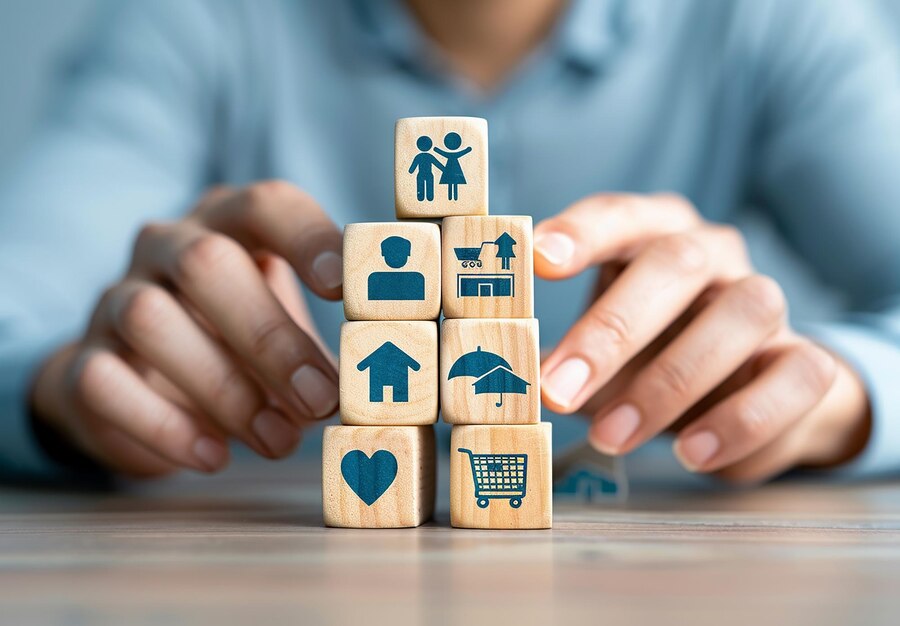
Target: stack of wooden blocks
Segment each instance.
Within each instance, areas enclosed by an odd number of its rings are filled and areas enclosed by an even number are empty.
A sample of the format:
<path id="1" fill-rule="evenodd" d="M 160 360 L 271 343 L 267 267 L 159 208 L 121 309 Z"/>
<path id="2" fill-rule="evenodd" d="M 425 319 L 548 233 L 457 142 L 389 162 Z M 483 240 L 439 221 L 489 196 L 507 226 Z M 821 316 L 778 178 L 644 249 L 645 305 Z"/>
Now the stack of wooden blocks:
<path id="1" fill-rule="evenodd" d="M 539 323 L 534 319 L 532 225 L 530 216 L 488 216 L 488 148 L 486 120 L 473 117 L 404 118 L 397 122 L 395 140 L 395 198 L 397 218 L 407 221 L 347 225 L 344 240 L 344 307 L 347 320 L 341 329 L 340 362 L 341 426 L 326 427 L 323 449 L 323 506 L 326 525 L 346 527 L 407 527 L 420 525 L 432 515 L 435 490 L 435 450 L 433 425 L 440 413 L 451 425 L 450 498 L 451 525 L 466 528 L 549 528 L 552 523 L 552 471 L 550 423 L 540 423 Z M 438 360 L 438 317 L 443 309 Z"/>

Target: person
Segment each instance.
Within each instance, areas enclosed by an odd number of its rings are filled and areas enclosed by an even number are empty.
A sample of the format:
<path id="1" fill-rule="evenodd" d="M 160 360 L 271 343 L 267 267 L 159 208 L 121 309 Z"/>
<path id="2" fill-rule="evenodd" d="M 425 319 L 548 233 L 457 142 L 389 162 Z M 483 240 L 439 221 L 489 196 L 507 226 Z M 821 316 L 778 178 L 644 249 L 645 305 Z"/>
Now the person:
<path id="1" fill-rule="evenodd" d="M 335 413 L 339 398 L 332 354 L 342 292 L 341 234 L 335 223 L 387 219 L 393 171 L 383 155 L 395 120 L 412 114 L 486 116 L 491 130 L 490 212 L 533 214 L 537 313 L 548 352 L 541 371 L 543 401 L 550 411 L 587 415 L 586 436 L 597 449 L 623 455 L 673 432 L 673 447 L 686 469 L 739 482 L 759 482 L 798 467 L 820 467 L 823 476 L 866 476 L 900 469 L 900 307 L 900 213 L 900 66 L 876 6 L 855 0 L 823 4 L 761 0 L 655 2 L 574 0 L 420 0 L 124 1 L 111 4 L 67 76 L 46 122 L 0 186 L 0 458 L 6 475 L 68 476 L 88 458 L 112 471 L 155 477 L 186 468 L 209 473 L 226 466 L 234 439 L 269 459 L 291 454 L 306 428 Z M 830 319 L 791 319 L 782 286 L 753 267 L 738 222 L 743 209 L 770 220 L 801 261 L 842 298 L 840 315 Z"/>
<path id="2" fill-rule="evenodd" d="M 408 171 L 411 174 L 416 173 L 417 191 L 417 200 L 421 201 L 425 200 L 430 201 L 434 201 L 434 178 L 433 167 L 443 171 L 444 167 L 429 151 L 432 149 L 433 143 L 429 136 L 422 136 L 417 139 L 416 145 L 420 152 L 413 160 Z"/>
<path id="3" fill-rule="evenodd" d="M 462 140 L 459 134 L 451 131 L 444 136 L 444 144 L 447 150 L 435 147 L 435 151 L 446 159 L 444 164 L 440 183 L 448 186 L 448 200 L 454 201 L 458 199 L 458 186 L 466 184 L 466 179 L 459 160 L 473 149 L 470 146 L 460 150 Z"/>
<path id="4" fill-rule="evenodd" d="M 381 272 L 371 272 L 368 278 L 367 285 L 367 295 L 369 300 L 411 300 L 420 301 L 425 299 L 425 279 L 422 273 L 413 271 L 393 272 Z M 411 243 L 408 239 L 398 236 L 391 236 L 384 239 L 381 244 L 381 252 L 386 265 L 391 268 L 398 269 L 405 266 L 411 254 Z"/>

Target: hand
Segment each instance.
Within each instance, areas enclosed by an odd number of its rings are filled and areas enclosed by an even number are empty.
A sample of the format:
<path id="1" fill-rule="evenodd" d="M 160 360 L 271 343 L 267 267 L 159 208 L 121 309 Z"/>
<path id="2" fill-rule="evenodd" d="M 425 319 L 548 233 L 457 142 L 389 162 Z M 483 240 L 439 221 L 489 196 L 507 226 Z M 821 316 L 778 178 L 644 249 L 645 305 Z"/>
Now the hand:
<path id="1" fill-rule="evenodd" d="M 338 299 L 342 296 L 341 234 L 310 196 L 284 182 L 263 182 L 238 191 L 217 190 L 207 195 L 190 215 L 177 223 L 147 225 L 137 238 L 130 267 L 122 280 L 107 290 L 95 309 L 86 335 L 49 358 L 33 386 L 32 403 L 35 416 L 107 466 L 132 475 L 154 476 L 185 468 L 211 473 L 228 463 L 227 438 L 235 437 L 268 458 L 284 457 L 298 445 L 301 426 L 330 415 L 338 408 L 337 377 L 332 358 L 316 336 L 294 277 L 294 271 L 313 292 L 327 299 Z"/>
<path id="2" fill-rule="evenodd" d="M 692 471 L 715 472 L 728 479 L 742 482 L 763 480 L 798 465 L 833 465 L 850 459 L 864 447 L 868 435 L 869 413 L 865 389 L 849 366 L 789 327 L 784 296 L 776 282 L 753 271 L 740 233 L 734 228 L 705 222 L 687 201 L 673 196 L 594 195 L 535 227 L 535 266 L 538 277 L 562 280 L 602 263 L 597 299 L 542 364 L 542 392 L 545 405 L 558 412 L 571 413 L 581 408 L 594 416 L 588 438 L 597 449 L 610 454 L 626 454 L 665 430 L 679 432 L 673 448 L 683 465 Z"/>

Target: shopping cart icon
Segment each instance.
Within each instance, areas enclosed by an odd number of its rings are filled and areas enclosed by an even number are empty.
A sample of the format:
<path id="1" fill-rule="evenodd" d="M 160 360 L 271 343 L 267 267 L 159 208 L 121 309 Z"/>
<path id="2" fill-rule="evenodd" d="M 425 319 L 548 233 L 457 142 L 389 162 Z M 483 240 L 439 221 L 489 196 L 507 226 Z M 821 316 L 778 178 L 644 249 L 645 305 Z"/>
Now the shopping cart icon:
<path id="1" fill-rule="evenodd" d="M 468 454 L 472 471 L 475 495 L 478 507 L 487 509 L 491 499 L 508 499 L 511 508 L 519 508 L 526 493 L 527 454 L 475 454 L 469 449 L 459 448 L 458 452 Z"/>
<path id="2" fill-rule="evenodd" d="M 493 245 L 496 243 L 492 241 L 484 241 L 479 247 L 475 248 L 458 247 L 454 248 L 454 252 L 458 260 L 463 268 L 478 267 L 482 267 L 483 263 L 480 258 L 483 249 L 485 245 Z"/>

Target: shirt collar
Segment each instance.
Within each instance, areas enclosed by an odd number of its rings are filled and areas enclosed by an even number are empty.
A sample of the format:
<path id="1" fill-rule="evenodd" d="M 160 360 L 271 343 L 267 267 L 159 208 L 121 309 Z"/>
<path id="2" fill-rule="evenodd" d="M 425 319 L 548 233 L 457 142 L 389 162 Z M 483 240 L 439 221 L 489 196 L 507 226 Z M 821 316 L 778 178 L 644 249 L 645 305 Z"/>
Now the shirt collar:
<path id="1" fill-rule="evenodd" d="M 570 0 L 570 4 L 544 50 L 545 54 L 555 55 L 562 61 L 591 72 L 600 70 L 647 19 L 646 3 L 639 0 Z M 349 0 L 354 17 L 359 24 L 361 41 L 370 53 L 380 53 L 402 67 L 426 72 L 437 67 L 439 62 L 430 43 L 401 0 Z"/>

